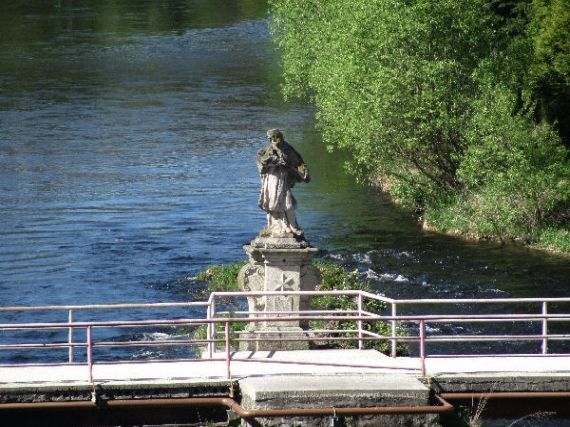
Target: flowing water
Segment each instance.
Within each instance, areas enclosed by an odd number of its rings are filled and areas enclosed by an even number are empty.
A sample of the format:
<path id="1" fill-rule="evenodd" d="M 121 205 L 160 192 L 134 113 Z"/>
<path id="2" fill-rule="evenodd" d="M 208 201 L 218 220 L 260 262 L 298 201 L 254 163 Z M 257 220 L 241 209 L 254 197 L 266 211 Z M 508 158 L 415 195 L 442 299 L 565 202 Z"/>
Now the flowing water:
<path id="1" fill-rule="evenodd" d="M 279 94 L 279 58 L 270 40 L 266 5 L 256 0 L 81 1 L 3 0 L 0 21 L 0 289 L 2 306 L 27 305 L 181 301 L 190 299 L 196 273 L 208 265 L 226 263 L 245 258 L 242 248 L 264 225 L 264 213 L 257 208 L 259 181 L 254 161 L 257 150 L 265 144 L 264 133 L 267 128 L 283 128 L 287 139 L 303 155 L 314 177 L 310 184 L 296 186 L 299 220 L 310 242 L 324 250 L 324 256 L 356 269 L 380 291 L 391 297 L 495 297 L 568 296 L 570 265 L 568 259 L 517 247 L 473 242 L 421 231 L 412 215 L 391 204 L 384 196 L 360 186 L 342 172 L 343 156 L 326 152 L 314 127 L 314 112 L 309 106 L 284 103 Z M 53 321 L 49 314 L 19 314 L 2 317 Z M 9 360 L 29 360 L 32 356 L 27 352 Z"/>

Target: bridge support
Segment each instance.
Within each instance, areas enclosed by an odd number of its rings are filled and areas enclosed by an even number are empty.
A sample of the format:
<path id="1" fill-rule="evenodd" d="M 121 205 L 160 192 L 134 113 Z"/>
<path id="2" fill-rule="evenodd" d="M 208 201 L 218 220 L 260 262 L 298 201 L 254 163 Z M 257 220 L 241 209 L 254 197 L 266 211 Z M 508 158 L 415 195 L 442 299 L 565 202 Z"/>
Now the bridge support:
<path id="1" fill-rule="evenodd" d="M 258 297 L 254 296 L 248 298 L 250 317 L 279 317 L 280 312 L 285 316 L 295 314 L 308 308 L 309 301 L 296 295 L 286 294 L 292 291 L 312 291 L 321 280 L 319 271 L 311 265 L 311 260 L 319 250 L 309 246 L 306 241 L 290 237 L 259 237 L 243 247 L 249 258 L 249 263 L 244 266 L 240 272 L 238 280 L 243 291 L 265 291 L 280 292 L 284 294 Z M 245 351 L 272 350 L 293 350 L 308 349 L 308 343 L 302 322 L 296 321 L 261 321 L 248 324 L 248 329 L 240 334 L 240 350 Z"/>

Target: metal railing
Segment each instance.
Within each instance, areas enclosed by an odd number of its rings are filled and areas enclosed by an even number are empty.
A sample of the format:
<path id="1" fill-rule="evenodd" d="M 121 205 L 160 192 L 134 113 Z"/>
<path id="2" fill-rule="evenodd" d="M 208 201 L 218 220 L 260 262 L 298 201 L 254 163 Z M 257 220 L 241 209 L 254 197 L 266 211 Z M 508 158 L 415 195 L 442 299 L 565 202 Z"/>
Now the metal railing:
<path id="1" fill-rule="evenodd" d="M 226 376 L 231 379 L 232 344 L 240 339 L 232 335 L 231 324 L 267 322 L 329 322 L 354 322 L 354 329 L 314 328 L 309 333 L 288 338 L 241 338 L 242 341 L 327 341 L 332 342 L 353 341 L 355 348 L 364 349 L 367 342 L 389 342 L 391 357 L 397 357 L 397 343 L 413 343 L 418 346 L 419 371 L 426 376 L 426 358 L 442 356 L 428 353 L 427 346 L 434 343 L 449 343 L 523 341 L 540 343 L 540 352 L 534 355 L 548 355 L 550 341 L 570 341 L 570 332 L 554 333 L 550 331 L 551 324 L 570 322 L 570 314 L 562 312 L 550 313 L 550 305 L 568 305 L 570 298 L 439 299 L 398 300 L 366 292 L 354 291 L 302 291 L 266 292 L 213 292 L 207 302 L 53 306 L 25 307 L 0 307 L 0 315 L 13 314 L 48 312 L 52 318 L 61 314 L 62 321 L 36 322 L 15 321 L 0 323 L 0 351 L 51 350 L 67 351 L 66 364 L 86 365 L 89 371 L 89 381 L 93 381 L 94 352 L 104 348 L 151 347 L 180 346 L 185 347 L 206 347 L 205 359 L 198 356 L 196 351 L 184 360 L 205 360 L 224 357 L 226 365 Z M 227 311 L 228 301 L 250 297 L 268 297 L 273 296 L 297 296 L 304 299 L 323 296 L 349 297 L 354 299 L 352 310 L 308 310 L 252 313 L 245 310 Z M 77 320 L 77 314 L 104 311 L 142 310 L 146 312 L 176 308 L 190 308 L 204 310 L 204 314 L 186 318 L 161 317 L 157 318 L 110 320 Z M 453 334 L 447 335 L 430 333 L 427 325 L 444 324 L 491 324 L 496 326 L 521 323 L 539 326 L 538 333 Z M 161 340 L 137 339 L 96 338 L 93 332 L 101 330 L 113 331 L 152 328 L 189 328 L 193 330 L 201 326 L 206 329 L 206 338 L 198 338 L 187 333 Z M 29 342 L 29 338 L 11 338 L 7 344 L 7 336 L 16 331 L 52 332 L 67 331 L 67 340 L 61 341 L 52 336 L 48 342 Z M 463 312 L 471 305 L 494 307 L 501 303 L 501 312 L 474 314 Z M 385 322 L 390 334 L 380 335 L 365 328 L 372 322 Z M 367 300 L 375 300 L 384 303 L 384 309 L 378 313 L 365 310 Z M 75 349 L 84 350 L 85 356 L 80 362 L 75 359 Z M 525 307 L 526 312 L 514 311 L 516 305 Z M 433 314 L 452 304 L 453 309 Z M 407 309 L 413 314 L 398 314 Z M 5 365 L 20 366 L 25 364 L 10 363 Z M 86 337 L 78 341 L 77 334 Z M 536 307 L 535 312 L 529 311 L 529 307 Z M 454 356 L 465 355 L 457 352 Z M 407 333 L 399 334 L 402 329 Z"/>

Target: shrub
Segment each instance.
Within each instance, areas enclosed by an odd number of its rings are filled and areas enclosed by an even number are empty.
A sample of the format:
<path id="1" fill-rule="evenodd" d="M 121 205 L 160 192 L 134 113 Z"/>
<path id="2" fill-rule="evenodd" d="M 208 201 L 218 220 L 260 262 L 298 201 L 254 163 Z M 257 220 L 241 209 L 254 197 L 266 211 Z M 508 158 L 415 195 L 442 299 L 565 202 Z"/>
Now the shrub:
<path id="1" fill-rule="evenodd" d="M 320 270 L 322 277 L 322 284 L 316 289 L 321 291 L 336 290 L 361 290 L 367 292 L 374 293 L 369 284 L 359 280 L 359 274 L 357 270 L 349 271 L 337 264 L 325 262 L 317 262 L 313 264 Z M 311 299 L 311 308 L 319 310 L 358 310 L 356 297 L 327 295 Z M 336 329 L 356 332 L 357 326 L 355 321 L 340 320 L 342 321 L 318 321 L 310 322 L 310 327 L 314 329 L 324 328 L 329 329 Z M 370 332 L 384 336 L 391 336 L 391 324 L 387 322 L 375 321 L 371 322 L 363 322 L 363 328 Z M 362 310 L 374 313 L 385 312 L 387 308 L 386 304 L 379 300 L 364 298 Z M 364 348 L 374 349 L 389 355 L 391 348 L 389 341 L 381 340 L 379 341 L 364 341 Z M 333 346 L 341 348 L 356 348 L 357 342 L 353 340 L 348 341 L 336 341 Z M 406 344 L 398 343 L 397 354 L 402 355 L 410 353 Z M 400 336 L 406 334 L 402 328 L 398 328 L 396 333 Z"/>
<path id="2" fill-rule="evenodd" d="M 242 261 L 220 266 L 209 266 L 204 270 L 198 273 L 196 279 L 199 281 L 207 282 L 207 288 L 208 292 L 238 291 L 239 289 L 237 281 L 237 277 L 240 270 L 247 262 Z"/>

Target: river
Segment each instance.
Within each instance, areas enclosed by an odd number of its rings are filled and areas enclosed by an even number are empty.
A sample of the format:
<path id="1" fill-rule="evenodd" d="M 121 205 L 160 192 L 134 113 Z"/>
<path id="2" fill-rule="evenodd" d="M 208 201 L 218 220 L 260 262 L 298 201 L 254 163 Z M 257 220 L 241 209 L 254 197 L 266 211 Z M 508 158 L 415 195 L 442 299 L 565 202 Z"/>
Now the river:
<path id="1" fill-rule="evenodd" d="M 265 144 L 264 130 L 278 126 L 306 160 L 314 180 L 294 188 L 299 202 L 298 217 L 310 243 L 324 250 L 324 257 L 357 269 L 378 291 L 392 297 L 495 297 L 568 296 L 570 260 L 516 246 L 472 242 L 420 230 L 414 216 L 391 203 L 384 195 L 360 186 L 342 171 L 343 155 L 327 153 L 314 126 L 314 110 L 309 106 L 283 102 L 279 92 L 280 76 L 279 57 L 270 40 L 266 5 L 256 0 L 80 1 L 4 0 L 0 24 L 0 287 L 3 306 L 24 305 L 181 301 L 190 298 L 195 274 L 208 265 L 226 263 L 245 258 L 242 248 L 264 225 L 264 213 L 257 208 L 259 181 L 254 161 L 257 150 Z"/>

